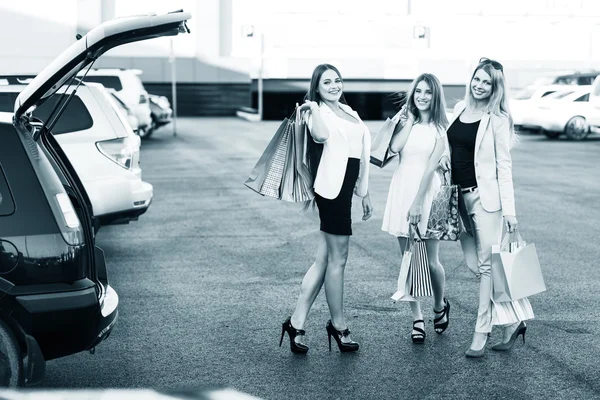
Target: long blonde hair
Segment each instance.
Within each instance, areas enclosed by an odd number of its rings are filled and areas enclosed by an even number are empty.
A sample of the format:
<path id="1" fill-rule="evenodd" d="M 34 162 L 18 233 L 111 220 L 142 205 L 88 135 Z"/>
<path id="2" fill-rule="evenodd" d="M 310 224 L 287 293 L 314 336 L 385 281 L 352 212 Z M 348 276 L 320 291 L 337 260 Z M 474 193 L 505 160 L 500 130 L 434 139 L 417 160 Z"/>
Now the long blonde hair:
<path id="1" fill-rule="evenodd" d="M 478 70 L 482 69 L 491 77 L 492 91 L 484 111 L 500 116 L 507 116 L 509 123 L 509 128 L 511 133 L 510 144 L 511 148 L 519 142 L 518 138 L 515 132 L 513 120 L 508 103 L 508 97 L 506 91 L 506 85 L 503 71 L 494 67 L 487 59 L 477 65 L 466 88 L 465 103 L 468 108 L 475 106 L 476 99 L 472 96 L 471 83 Z"/>

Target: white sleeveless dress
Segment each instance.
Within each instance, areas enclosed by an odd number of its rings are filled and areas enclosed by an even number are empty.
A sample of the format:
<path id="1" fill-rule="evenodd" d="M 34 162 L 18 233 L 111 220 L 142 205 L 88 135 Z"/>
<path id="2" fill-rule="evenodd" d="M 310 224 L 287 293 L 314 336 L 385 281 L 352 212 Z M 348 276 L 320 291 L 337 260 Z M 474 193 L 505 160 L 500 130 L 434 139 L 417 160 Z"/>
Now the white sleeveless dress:
<path id="1" fill-rule="evenodd" d="M 440 133 L 434 124 L 425 125 L 416 123 L 412 129 L 405 145 L 399 155 L 399 163 L 392 178 L 383 218 L 382 230 L 398 237 L 409 237 L 409 224 L 407 215 L 418 192 L 421 180 L 425 171 L 427 164 L 436 144 L 436 138 L 440 139 L 445 136 L 445 131 Z M 440 187 L 441 181 L 438 173 L 434 172 L 428 189 L 424 197 L 421 220 L 418 225 L 419 231 L 422 237 L 426 238 L 427 226 L 432 202 Z"/>

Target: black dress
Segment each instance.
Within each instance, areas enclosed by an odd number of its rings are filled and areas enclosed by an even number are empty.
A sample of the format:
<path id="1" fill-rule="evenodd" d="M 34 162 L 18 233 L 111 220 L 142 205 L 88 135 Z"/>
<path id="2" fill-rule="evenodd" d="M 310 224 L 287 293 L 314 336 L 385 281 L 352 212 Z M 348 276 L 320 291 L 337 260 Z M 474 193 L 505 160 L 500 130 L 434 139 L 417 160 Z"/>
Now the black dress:
<path id="1" fill-rule="evenodd" d="M 319 210 L 320 222 L 320 230 L 327 233 L 339 235 L 352 235 L 352 228 L 351 211 L 354 189 L 359 175 L 360 163 L 360 159 L 356 158 L 348 158 L 344 179 L 339 195 L 334 199 L 326 199 L 315 193 L 315 200 Z"/>

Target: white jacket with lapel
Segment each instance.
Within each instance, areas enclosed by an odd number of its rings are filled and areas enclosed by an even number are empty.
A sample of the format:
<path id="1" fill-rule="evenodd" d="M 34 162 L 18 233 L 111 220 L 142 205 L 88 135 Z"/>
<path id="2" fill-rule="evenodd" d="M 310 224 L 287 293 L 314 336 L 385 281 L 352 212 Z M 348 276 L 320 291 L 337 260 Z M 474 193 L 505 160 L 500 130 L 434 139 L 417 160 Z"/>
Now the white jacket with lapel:
<path id="1" fill-rule="evenodd" d="M 349 145 L 345 133 L 340 129 L 339 125 L 338 118 L 335 114 L 325 103 L 321 103 L 319 111 L 328 129 L 329 135 L 328 139 L 323 143 L 323 153 L 318 168 L 314 184 L 314 191 L 326 199 L 335 199 L 340 193 L 344 178 L 348 159 Z M 340 108 L 345 112 L 357 119 L 364 129 L 363 140 L 363 147 L 360 162 L 360 170 L 358 179 L 355 188 L 355 194 L 361 197 L 366 196 L 368 189 L 369 165 L 371 138 L 370 132 L 367 127 L 354 110 L 350 107 L 344 104 L 340 103 Z M 312 116 L 307 112 L 308 118 L 307 123 L 309 130 L 312 128 Z"/>
<path id="2" fill-rule="evenodd" d="M 475 173 L 482 206 L 486 211 L 491 212 L 502 210 L 503 215 L 515 215 L 514 190 L 512 176 L 512 162 L 510 152 L 511 135 L 508 116 L 485 113 L 482 118 L 477 132 L 474 155 Z M 449 126 L 457 120 L 466 107 L 465 101 L 456 104 Z M 448 142 L 446 148 L 450 148 Z"/>

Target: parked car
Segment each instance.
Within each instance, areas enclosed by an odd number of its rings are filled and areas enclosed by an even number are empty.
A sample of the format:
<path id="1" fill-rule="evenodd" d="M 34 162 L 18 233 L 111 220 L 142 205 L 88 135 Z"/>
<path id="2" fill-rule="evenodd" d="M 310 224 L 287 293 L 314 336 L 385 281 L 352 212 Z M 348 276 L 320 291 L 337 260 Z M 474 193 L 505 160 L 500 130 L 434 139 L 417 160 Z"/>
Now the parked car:
<path id="1" fill-rule="evenodd" d="M 152 123 L 152 131 L 157 129 L 172 122 L 172 116 L 173 112 L 171 108 L 170 103 L 167 97 L 163 96 L 153 95 L 149 95 L 149 102 L 151 111 Z"/>
<path id="2" fill-rule="evenodd" d="M 590 132 L 600 125 L 600 109 L 593 106 L 589 100 L 590 96 L 591 86 L 576 86 L 572 91 L 564 92 L 558 92 L 547 96 L 538 102 L 535 112 L 528 123 L 531 128 L 540 130 L 549 138 L 557 138 L 563 134 L 572 140 L 582 140 L 586 138 Z"/>
<path id="3" fill-rule="evenodd" d="M 528 116 L 535 112 L 535 108 L 539 100 L 555 92 L 564 92 L 571 91 L 571 87 L 566 85 L 558 85 L 541 86 L 528 86 L 518 91 L 511 97 L 510 106 L 511 113 L 515 127 L 518 128 L 524 129 L 524 123 L 528 121 Z"/>
<path id="4" fill-rule="evenodd" d="M 152 120 L 148 94 L 144 87 L 140 78 L 142 71 L 137 69 L 114 69 L 102 68 L 100 69 L 91 69 L 83 79 L 87 82 L 94 82 L 99 83 L 106 87 L 115 90 L 119 97 L 128 107 L 136 117 L 138 121 L 138 135 L 143 138 L 150 136 L 152 132 Z"/>
<path id="5" fill-rule="evenodd" d="M 537 79 L 534 83 L 535 86 L 543 86 L 555 84 L 568 85 L 591 85 L 595 78 L 600 75 L 600 71 L 592 70 L 587 70 L 585 71 L 574 71 L 558 73 L 549 73 Z"/>
<path id="6" fill-rule="evenodd" d="M 126 119 L 128 124 L 136 135 L 138 135 L 139 123 L 137 118 L 133 112 L 119 97 L 116 91 L 110 88 L 106 88 L 106 90 L 110 95 L 113 105 L 118 112 L 121 112 Z"/>
<path id="7" fill-rule="evenodd" d="M 142 180 L 140 165 L 140 138 L 133 132 L 124 116 L 116 110 L 114 102 L 103 86 L 96 83 L 83 83 L 68 104 L 52 132 L 75 168 L 92 202 L 96 233 L 104 225 L 129 223 L 136 220 L 147 211 L 153 197 L 153 186 Z M 12 84 L 0 86 L 0 110 L 5 111 L 7 107 L 13 106 L 17 96 L 26 86 L 18 83 L 25 80 L 3 77 Z M 45 120 L 54 108 L 54 101 L 49 101 L 36 108 L 33 112 L 33 116 Z M 65 93 L 65 88 L 61 88 L 57 93 Z M 70 88 L 68 93 L 72 93 L 74 88 Z"/>
<path id="8" fill-rule="evenodd" d="M 111 334 L 117 319 L 119 298 L 109 283 L 103 251 L 95 245 L 91 201 L 77 171 L 51 132 L 60 123 L 61 107 L 44 121 L 32 115 L 35 109 L 60 97 L 65 103 L 75 98 L 70 90 L 64 95 L 54 96 L 63 85 L 74 81 L 72 77 L 105 52 L 118 45 L 161 36 L 174 35 L 186 31 L 185 21 L 190 18 L 190 13 L 176 12 L 170 14 L 126 18 L 105 22 L 72 45 L 42 71 L 18 94 L 12 113 L 0 113 L 0 274 L 0 349 L 3 385 L 10 386 L 36 383 L 43 379 L 46 361 L 94 348 Z"/>

